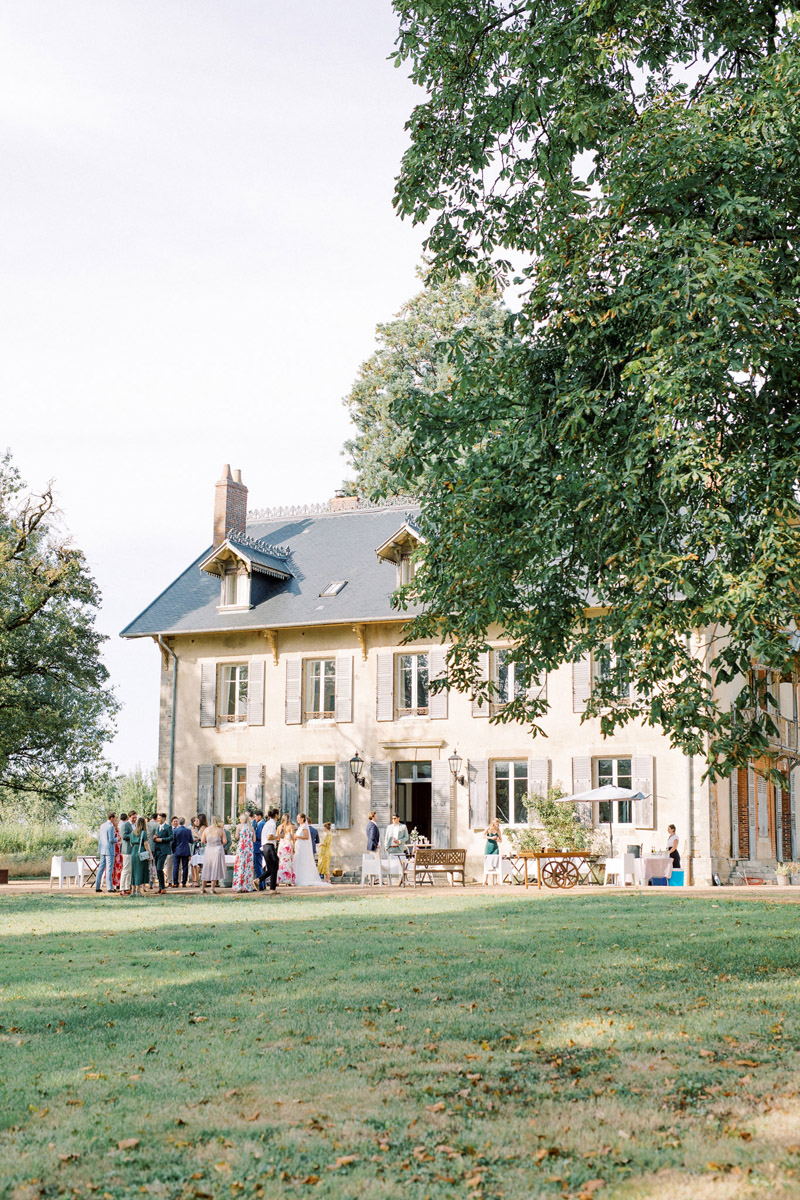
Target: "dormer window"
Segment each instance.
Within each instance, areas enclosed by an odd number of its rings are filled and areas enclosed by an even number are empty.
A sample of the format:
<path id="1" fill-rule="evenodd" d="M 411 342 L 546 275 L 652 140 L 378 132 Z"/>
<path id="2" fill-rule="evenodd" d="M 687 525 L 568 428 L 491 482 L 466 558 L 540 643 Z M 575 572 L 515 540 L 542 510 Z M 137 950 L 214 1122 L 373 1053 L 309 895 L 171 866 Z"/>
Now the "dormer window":
<path id="1" fill-rule="evenodd" d="M 240 608 L 250 608 L 250 578 L 247 573 L 234 570 L 228 570 L 221 577 L 221 592 L 220 607 L 225 609 Z"/>
<path id="2" fill-rule="evenodd" d="M 376 553 L 380 560 L 394 563 L 396 571 L 396 589 L 412 584 L 418 563 L 414 552 L 426 543 L 412 515 L 407 514 L 404 524 L 385 542 L 377 548 Z"/>
<path id="3" fill-rule="evenodd" d="M 404 553 L 400 555 L 397 564 L 397 586 L 400 587 L 410 584 L 414 578 L 415 568 L 415 561 L 410 553 Z"/>

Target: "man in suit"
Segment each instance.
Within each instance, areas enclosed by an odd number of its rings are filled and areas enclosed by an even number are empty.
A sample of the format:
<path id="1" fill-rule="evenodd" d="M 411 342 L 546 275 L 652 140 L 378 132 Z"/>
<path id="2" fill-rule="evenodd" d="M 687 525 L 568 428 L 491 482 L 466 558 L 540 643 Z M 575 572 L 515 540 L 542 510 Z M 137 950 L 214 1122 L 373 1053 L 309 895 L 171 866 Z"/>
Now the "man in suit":
<path id="1" fill-rule="evenodd" d="M 380 831 L 375 819 L 376 813 L 372 811 L 368 813 L 368 823 L 366 827 L 366 849 L 368 853 L 378 850 L 380 843 Z"/>
<path id="2" fill-rule="evenodd" d="M 312 846 L 312 850 L 315 860 L 317 855 L 317 849 L 320 839 L 320 835 L 317 828 L 309 822 L 309 836 Z"/>
<path id="3" fill-rule="evenodd" d="M 131 858 L 133 831 L 134 826 L 129 815 L 121 812 L 119 829 L 120 839 L 120 846 L 122 857 L 122 869 L 120 881 L 120 894 L 128 895 L 131 891 Z"/>
<path id="4" fill-rule="evenodd" d="M 165 875 L 164 870 L 166 861 L 172 852 L 173 832 L 171 824 L 167 822 L 166 814 L 160 813 L 156 815 L 158 823 L 154 837 L 156 870 L 158 883 L 158 894 L 165 893 Z"/>
<path id="5" fill-rule="evenodd" d="M 98 835 L 98 851 L 99 863 L 96 874 L 96 882 L 95 889 L 98 894 L 101 890 L 102 881 L 105 873 L 107 893 L 113 891 L 112 877 L 117 833 L 113 821 L 115 813 L 111 812 L 107 814 L 107 819 L 100 827 Z"/>
<path id="6" fill-rule="evenodd" d="M 260 881 L 263 887 L 264 883 L 268 884 L 270 894 L 275 895 L 277 890 L 278 858 L 278 848 L 277 819 L 280 814 L 278 809 L 273 807 L 268 810 L 268 818 L 264 824 L 262 840 L 263 867 Z"/>
<path id="7" fill-rule="evenodd" d="M 408 840 L 409 836 L 408 830 L 405 824 L 401 822 L 397 813 L 392 813 L 391 822 L 385 832 L 385 837 L 384 842 L 387 853 L 392 854 L 400 854 L 404 851 L 405 845 Z"/>
<path id="8" fill-rule="evenodd" d="M 176 888 L 180 886 L 185 888 L 187 885 L 189 862 L 192 853 L 193 837 L 192 830 L 185 825 L 185 818 L 180 817 L 173 833 L 173 847 L 172 886 Z M 182 874 L 182 880 L 178 881 Z"/>
<path id="9" fill-rule="evenodd" d="M 262 849 L 261 842 L 263 830 L 265 824 L 263 811 L 257 809 L 254 814 L 253 825 L 254 846 L 253 853 L 253 864 L 254 878 L 259 881 L 259 887 L 262 891 L 265 885 L 261 882 L 262 868 Z"/>

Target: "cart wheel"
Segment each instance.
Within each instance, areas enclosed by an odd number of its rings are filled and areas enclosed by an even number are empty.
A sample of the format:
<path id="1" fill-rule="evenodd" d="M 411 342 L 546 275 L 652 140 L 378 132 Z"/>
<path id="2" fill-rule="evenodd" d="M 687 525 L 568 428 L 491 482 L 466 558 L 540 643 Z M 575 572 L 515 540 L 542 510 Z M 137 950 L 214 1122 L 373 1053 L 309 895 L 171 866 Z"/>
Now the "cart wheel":
<path id="1" fill-rule="evenodd" d="M 564 886 L 562 882 L 563 866 L 562 860 L 552 860 L 544 863 L 542 871 L 542 880 L 545 886 L 552 888 L 560 888 Z"/>
<path id="2" fill-rule="evenodd" d="M 572 888 L 578 884 L 580 879 L 580 873 L 577 865 L 571 860 L 564 860 L 562 863 L 563 871 L 560 886 L 566 889 Z"/>

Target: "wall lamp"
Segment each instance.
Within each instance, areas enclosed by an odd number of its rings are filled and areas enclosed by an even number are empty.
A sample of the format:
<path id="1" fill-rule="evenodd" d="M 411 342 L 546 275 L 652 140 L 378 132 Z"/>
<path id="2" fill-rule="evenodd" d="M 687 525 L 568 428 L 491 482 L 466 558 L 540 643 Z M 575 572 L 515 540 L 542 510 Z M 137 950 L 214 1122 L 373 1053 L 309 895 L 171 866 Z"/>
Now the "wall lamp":
<path id="1" fill-rule="evenodd" d="M 357 751 L 350 761 L 350 768 L 352 777 L 356 784 L 362 787 L 366 787 L 366 781 L 363 775 L 364 760 L 362 760 Z"/>
<path id="2" fill-rule="evenodd" d="M 462 760 L 458 753 L 456 748 L 448 759 L 452 779 L 463 787 L 467 787 L 467 781 L 461 772 Z"/>

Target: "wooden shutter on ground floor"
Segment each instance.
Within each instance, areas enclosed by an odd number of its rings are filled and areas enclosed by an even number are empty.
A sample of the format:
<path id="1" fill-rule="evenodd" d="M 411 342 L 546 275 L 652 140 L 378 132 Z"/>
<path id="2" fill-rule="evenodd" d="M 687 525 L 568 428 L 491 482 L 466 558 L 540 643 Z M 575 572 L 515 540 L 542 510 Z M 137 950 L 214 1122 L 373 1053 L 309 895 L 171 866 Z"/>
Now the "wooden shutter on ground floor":
<path id="1" fill-rule="evenodd" d="M 793 813 L 791 792 L 777 787 L 776 792 L 779 799 L 778 804 L 780 815 L 780 837 L 779 844 L 782 848 L 783 861 L 793 861 Z"/>
<path id="2" fill-rule="evenodd" d="M 546 796 L 550 785 L 550 760 L 546 758 L 529 758 L 528 763 L 528 791 L 538 796 Z"/>
<path id="3" fill-rule="evenodd" d="M 634 822 L 636 827 L 642 829 L 654 829 L 655 801 L 654 757 L 647 755 L 636 755 L 632 761 L 632 786 L 635 791 L 641 791 L 646 799 L 634 801 Z"/>
<path id="4" fill-rule="evenodd" d="M 432 833 L 431 838 L 432 846 L 436 848 L 450 848 L 450 772 L 449 763 L 445 761 L 432 761 L 432 784 L 431 788 L 432 804 Z"/>
<path id="5" fill-rule="evenodd" d="M 264 701 L 265 667 L 264 659 L 260 658 L 249 659 L 248 670 L 247 725 L 264 725 Z"/>
<path id="6" fill-rule="evenodd" d="M 586 708 L 591 695 L 591 656 L 587 655 L 572 663 L 573 712 L 584 712 Z"/>
<path id="7" fill-rule="evenodd" d="M 759 774 L 756 778 L 756 794 L 757 804 L 756 813 L 758 838 L 769 839 L 768 791 L 767 780 Z"/>
<path id="8" fill-rule="evenodd" d="M 383 838 L 385 830 L 390 821 L 391 809 L 391 763 L 372 761 L 370 769 L 371 797 L 370 808 L 376 812 L 375 820 L 380 830 L 381 838 Z"/>
<path id="9" fill-rule="evenodd" d="M 336 656 L 335 691 L 335 718 L 338 723 L 352 723 L 353 715 L 353 654 L 341 654 Z"/>
<path id="10" fill-rule="evenodd" d="M 376 716 L 378 721 L 390 721 L 394 719 L 394 656 L 392 652 L 378 652 L 377 657 L 377 705 Z"/>
<path id="11" fill-rule="evenodd" d="M 215 662 L 201 662 L 200 727 L 214 727 L 216 723 L 216 697 L 217 667 Z"/>
<path id="12" fill-rule="evenodd" d="M 478 655 L 477 674 L 478 681 L 487 681 L 489 677 L 489 652 L 484 652 Z M 490 704 L 486 701 L 473 696 L 472 703 L 472 717 L 488 717 L 490 714 Z"/>
<path id="13" fill-rule="evenodd" d="M 790 817 L 791 839 L 791 856 L 792 860 L 796 860 L 799 855 L 800 848 L 798 844 L 797 818 L 796 795 L 796 771 L 790 771 Z"/>
<path id="14" fill-rule="evenodd" d="M 738 858 L 740 853 L 739 811 L 738 790 L 738 770 L 734 768 L 729 778 L 729 791 L 731 834 L 731 844 L 730 853 L 732 858 Z"/>
<path id="15" fill-rule="evenodd" d="M 431 682 L 436 679 L 446 678 L 447 673 L 446 654 L 444 647 L 433 647 L 429 652 L 429 678 Z M 448 715 L 448 693 L 446 689 L 436 692 L 431 690 L 429 694 L 429 719 L 446 719 Z"/>
<path id="16" fill-rule="evenodd" d="M 263 796 L 263 765 L 249 765 L 246 767 L 245 790 L 245 798 L 248 808 L 252 809 L 261 808 Z"/>
<path id="17" fill-rule="evenodd" d="M 756 776 L 753 768 L 748 766 L 747 773 L 747 818 L 749 838 L 749 858 L 755 861 L 757 854 L 756 796 Z"/>
<path id="18" fill-rule="evenodd" d="M 467 767 L 467 771 L 469 787 L 469 824 L 471 829 L 482 830 L 489 825 L 489 760 L 469 760 Z"/>
<path id="19" fill-rule="evenodd" d="M 750 825 L 748 813 L 748 769 L 739 768 L 737 772 L 737 795 L 738 817 L 739 851 L 739 857 L 746 860 L 750 858 L 751 851 L 750 832 Z M 753 843 L 753 852 L 755 852 L 755 847 Z"/>
<path id="20" fill-rule="evenodd" d="M 351 823 L 351 774 L 349 760 L 336 762 L 335 775 L 335 796 L 334 823 L 337 830 L 349 828 Z"/>
<path id="21" fill-rule="evenodd" d="M 783 838 L 783 794 L 780 786 L 774 785 L 774 807 L 775 837 L 776 857 L 778 861 L 785 861 L 785 856 Z"/>
<path id="22" fill-rule="evenodd" d="M 281 813 L 287 813 L 292 821 L 296 821 L 299 808 L 299 763 L 283 763 L 281 767 Z"/>
<path id="23" fill-rule="evenodd" d="M 213 764 L 199 764 L 197 770 L 197 813 L 203 813 L 209 818 L 213 812 L 214 794 L 214 775 L 215 769 Z"/>
<path id="24" fill-rule="evenodd" d="M 285 722 L 287 724 L 300 724 L 302 720 L 302 707 L 301 703 L 302 683 L 302 660 L 298 658 L 288 658 L 286 662 Z"/>
<path id="25" fill-rule="evenodd" d="M 572 760 L 572 787 L 573 793 L 580 793 L 590 790 L 592 786 L 592 765 L 590 756 L 574 756 Z M 576 810 L 579 821 L 583 824 L 590 827 L 593 822 L 593 806 L 591 802 L 576 804 Z"/>

